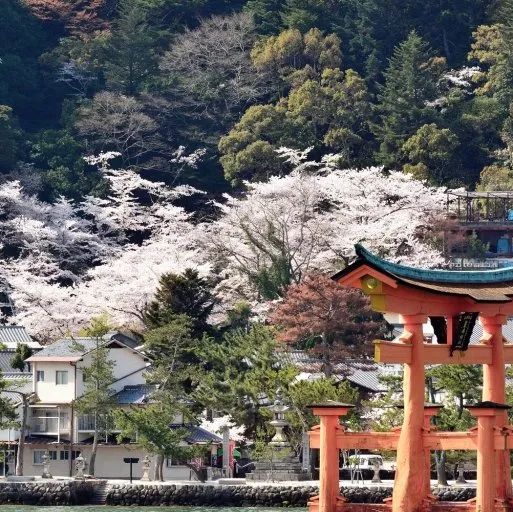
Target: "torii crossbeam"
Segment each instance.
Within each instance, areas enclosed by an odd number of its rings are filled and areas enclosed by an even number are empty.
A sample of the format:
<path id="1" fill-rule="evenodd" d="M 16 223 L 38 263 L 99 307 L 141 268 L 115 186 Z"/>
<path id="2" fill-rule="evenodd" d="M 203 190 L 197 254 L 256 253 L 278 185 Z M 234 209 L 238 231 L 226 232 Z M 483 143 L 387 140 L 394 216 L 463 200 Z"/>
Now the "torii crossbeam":
<path id="1" fill-rule="evenodd" d="M 492 512 L 498 510 L 510 510 L 513 496 L 509 452 L 512 445 L 505 403 L 505 363 L 513 363 L 513 344 L 507 343 L 502 334 L 502 327 L 508 316 L 513 316 L 513 269 L 482 271 L 455 271 L 418 269 L 385 261 L 358 245 L 356 261 L 332 278 L 342 286 L 358 288 L 370 297 L 372 308 L 379 312 L 402 315 L 404 331 L 395 342 L 375 341 L 375 358 L 382 363 L 404 363 L 404 421 L 399 433 L 386 436 L 372 433 L 342 435 L 337 416 L 336 431 L 323 435 L 323 428 L 332 424 L 328 418 L 345 414 L 344 407 L 317 407 L 313 410 L 322 417 L 320 429 L 311 431 L 312 446 L 320 446 L 321 458 L 320 496 L 311 508 L 323 512 L 334 512 L 342 507 L 334 482 L 326 483 L 323 479 L 337 479 L 336 486 L 338 490 L 338 458 L 336 472 L 322 461 L 323 454 L 335 463 L 327 444 L 331 444 L 335 450 L 355 443 L 360 447 L 397 447 L 397 468 L 391 508 L 393 512 L 415 512 L 429 510 L 429 450 L 438 448 L 475 449 L 478 454 L 478 479 L 476 512 Z M 431 433 L 426 423 L 425 400 L 425 367 L 429 364 L 483 364 L 483 404 L 471 412 L 478 418 L 478 430 L 473 433 Z M 425 344 L 422 327 L 430 316 L 440 344 Z M 479 344 L 467 346 L 477 316 L 483 328 L 483 336 Z"/>

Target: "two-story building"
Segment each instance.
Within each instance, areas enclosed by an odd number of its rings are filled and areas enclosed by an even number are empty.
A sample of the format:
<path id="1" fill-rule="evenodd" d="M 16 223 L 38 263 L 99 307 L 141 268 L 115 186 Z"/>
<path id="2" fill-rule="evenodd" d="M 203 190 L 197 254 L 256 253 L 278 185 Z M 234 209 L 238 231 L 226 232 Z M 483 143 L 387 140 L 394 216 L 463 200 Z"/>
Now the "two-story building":
<path id="1" fill-rule="evenodd" d="M 32 390 L 32 369 L 30 363 L 26 363 L 23 369 L 13 367 L 12 364 L 18 345 L 26 345 L 35 353 L 42 348 L 40 344 L 32 339 L 23 327 L 19 326 L 0 325 L 0 370 L 2 377 L 6 382 L 6 390 L 2 394 L 4 398 L 8 398 L 16 407 L 17 415 L 21 416 L 22 396 L 30 397 Z M 20 435 L 19 427 L 13 425 L 0 430 L 0 443 L 3 447 L 0 463 L 0 477 L 15 472 L 15 456 L 17 445 Z M 0 296 L 0 306 L 3 299 Z"/>
<path id="2" fill-rule="evenodd" d="M 24 475 L 41 475 L 44 452 L 49 452 L 52 475 L 71 476 L 74 470 L 74 460 L 80 453 L 88 460 L 90 456 L 94 431 L 94 420 L 92 416 L 78 414 L 74 407 L 74 401 L 83 395 L 85 386 L 83 369 L 89 366 L 98 343 L 96 338 L 59 339 L 27 359 L 32 371 L 32 389 L 36 399 L 30 406 L 24 461 Z M 108 348 L 108 357 L 113 363 L 114 380 L 110 387 L 118 407 L 144 406 L 149 401 L 153 388 L 146 384 L 144 374 L 151 362 L 139 348 L 139 341 L 118 332 L 112 332 L 102 337 L 101 344 Z M 129 478 L 129 465 L 123 462 L 124 457 L 135 457 L 141 460 L 146 454 L 132 442 L 118 443 L 115 425 L 103 425 L 101 441 L 97 451 L 95 476 L 102 478 Z M 193 443 L 222 443 L 221 437 L 193 425 L 184 425 L 190 433 L 184 442 Z M 190 469 L 169 459 L 165 465 L 164 475 L 165 479 L 188 479 L 192 477 Z M 177 416 L 170 428 L 183 424 L 183 418 Z M 134 476 L 139 477 L 142 469 L 140 463 L 134 467 Z"/>

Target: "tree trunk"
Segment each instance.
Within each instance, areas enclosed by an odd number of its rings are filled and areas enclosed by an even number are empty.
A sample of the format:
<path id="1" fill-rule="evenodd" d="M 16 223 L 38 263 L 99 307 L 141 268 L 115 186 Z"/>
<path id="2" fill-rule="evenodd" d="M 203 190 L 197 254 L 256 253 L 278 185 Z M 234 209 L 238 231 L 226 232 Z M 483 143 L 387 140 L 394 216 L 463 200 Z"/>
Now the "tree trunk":
<path id="1" fill-rule="evenodd" d="M 29 402 L 27 396 L 22 396 L 22 417 L 20 429 L 20 437 L 18 443 L 18 449 L 16 463 L 16 471 L 15 469 L 16 476 L 23 476 L 23 472 L 24 470 L 23 466 L 24 452 L 25 442 L 25 438 L 27 427 L 27 422 L 28 408 Z"/>
<path id="2" fill-rule="evenodd" d="M 193 464 L 186 463 L 185 465 L 191 470 L 192 470 L 195 476 L 198 481 L 204 483 L 205 481 L 205 473 L 202 468 L 198 468 Z"/>
<path id="3" fill-rule="evenodd" d="M 163 468 L 165 460 L 164 456 L 161 456 L 161 458 L 159 462 L 159 469 L 160 477 L 159 481 L 164 482 Z"/>
<path id="4" fill-rule="evenodd" d="M 158 454 L 155 458 L 154 465 L 154 476 L 153 480 L 155 481 L 159 481 L 159 458 Z"/>
<path id="5" fill-rule="evenodd" d="M 155 481 L 157 481 L 164 482 L 163 473 L 164 456 L 160 454 L 159 453 L 156 457 L 155 462 L 155 473 L 154 477 Z"/>
<path id="6" fill-rule="evenodd" d="M 451 58 L 451 53 L 448 40 L 446 28 L 445 30 L 445 27 L 442 31 L 443 40 L 443 44 L 445 53 L 447 60 L 450 60 Z"/>
<path id="7" fill-rule="evenodd" d="M 322 352 L 323 366 L 322 370 L 326 378 L 331 378 L 333 374 L 333 367 L 330 356 L 331 356 L 330 351 L 330 346 L 327 340 L 327 336 L 324 332 L 321 337 Z"/>
<path id="8" fill-rule="evenodd" d="M 98 420 L 97 414 L 95 414 L 95 428 L 91 453 L 89 464 L 89 475 L 94 476 L 95 474 L 95 462 L 98 446 L 99 429 Z"/>
<path id="9" fill-rule="evenodd" d="M 444 486 L 448 486 L 447 476 L 446 469 L 446 451 L 435 451 L 435 456 L 437 476 L 438 485 Z"/>

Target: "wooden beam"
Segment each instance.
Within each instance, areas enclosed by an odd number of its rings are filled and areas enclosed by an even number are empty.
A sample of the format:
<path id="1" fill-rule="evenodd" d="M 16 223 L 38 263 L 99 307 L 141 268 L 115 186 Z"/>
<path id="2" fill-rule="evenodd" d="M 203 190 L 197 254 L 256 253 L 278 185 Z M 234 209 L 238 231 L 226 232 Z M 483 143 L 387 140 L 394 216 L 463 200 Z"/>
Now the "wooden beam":
<path id="1" fill-rule="evenodd" d="M 490 345 L 472 345 L 465 351 L 455 351 L 450 356 L 450 346 L 445 344 L 430 344 L 424 343 L 424 362 L 427 364 L 491 364 L 492 360 L 492 350 Z M 412 345 L 398 342 L 391 342 L 380 340 L 374 341 L 375 351 L 375 362 L 388 363 L 409 364 L 411 360 Z M 513 344 L 504 346 L 505 357 L 506 363 L 513 363 Z"/>
<path id="2" fill-rule="evenodd" d="M 339 432 L 337 435 L 337 449 L 396 450 L 400 434 L 397 430 L 396 432 Z M 477 450 L 477 431 L 463 432 L 440 432 L 432 431 L 424 434 L 424 445 L 426 449 L 433 450 Z M 498 433 L 495 437 L 495 443 L 496 449 L 504 449 L 506 442 L 508 447 L 513 447 L 513 436 L 504 436 Z M 309 434 L 311 449 L 317 449 L 320 447 L 320 438 L 319 431 L 311 431 Z"/>
<path id="3" fill-rule="evenodd" d="M 513 363 L 513 344 L 504 344 L 504 354 L 505 364 L 509 364 Z"/>
<path id="4" fill-rule="evenodd" d="M 477 432 L 471 432 L 430 432 L 425 434 L 424 437 L 425 448 L 432 450 L 477 450 Z"/>
<path id="5" fill-rule="evenodd" d="M 337 449 L 396 450 L 400 433 L 399 431 L 389 432 L 352 432 L 340 431 L 337 435 Z M 433 431 L 424 433 L 424 445 L 426 449 L 433 450 L 468 450 L 472 451 L 477 449 L 477 430 L 473 430 L 468 432 L 441 432 Z M 494 436 L 494 445 L 496 450 L 513 449 L 513 431 L 510 431 L 508 436 L 498 432 Z M 320 449 L 320 430 L 313 430 L 309 432 L 310 448 L 315 449 Z"/>
<path id="6" fill-rule="evenodd" d="M 339 432 L 337 435 L 337 448 L 342 449 L 346 449 L 395 450 L 399 439 L 399 432 Z M 310 447 L 315 449 L 320 447 L 320 436 L 318 431 L 309 431 Z"/>
<path id="7" fill-rule="evenodd" d="M 465 351 L 455 350 L 451 357 L 450 352 L 450 348 L 448 345 L 424 344 L 425 362 L 431 364 L 491 364 L 492 360 L 492 351 L 490 346 L 484 345 L 472 345 Z"/>
<path id="8" fill-rule="evenodd" d="M 411 361 L 411 356 L 412 346 L 413 345 L 399 342 L 390 342 L 379 340 L 374 340 L 374 347 L 375 353 L 374 357 L 375 361 L 381 363 L 396 363 L 409 364 Z"/>

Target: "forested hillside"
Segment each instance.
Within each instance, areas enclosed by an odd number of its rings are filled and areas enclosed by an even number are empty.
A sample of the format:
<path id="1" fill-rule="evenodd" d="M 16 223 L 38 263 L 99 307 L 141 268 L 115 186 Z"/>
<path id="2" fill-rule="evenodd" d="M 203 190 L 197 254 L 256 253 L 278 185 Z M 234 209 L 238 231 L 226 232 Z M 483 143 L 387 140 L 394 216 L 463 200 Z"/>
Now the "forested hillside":
<path id="1" fill-rule="evenodd" d="M 303 149 L 312 146 L 315 157 L 338 152 L 344 167 L 379 165 L 401 170 L 437 184 L 492 188 L 511 185 L 510 151 L 513 138 L 513 123 L 509 108 L 513 93 L 513 3 L 478 0 L 436 1 L 356 0 L 2 0 L 0 27 L 0 172 L 26 180 L 41 199 L 50 201 L 61 195 L 77 199 L 87 194 L 102 195 L 106 190 L 99 175 L 81 157 L 107 150 L 120 152 L 120 164 L 136 169 L 145 177 L 170 183 L 189 183 L 214 192 L 240 186 L 243 180 L 257 180 L 290 171 L 273 150 L 281 146 Z M 206 151 L 195 170 L 177 164 L 175 153 L 181 145 L 187 152 Z"/>
<path id="2" fill-rule="evenodd" d="M 1 276 L 15 304 L 17 321 L 43 337 L 76 329 L 106 310 L 118 324 L 143 323 L 142 312 L 154 295 L 160 276 L 193 268 L 212 279 L 217 299 L 215 315 L 250 306 L 254 312 L 265 311 L 269 301 L 282 297 L 290 283 L 300 283 L 308 273 L 340 269 L 353 255 L 353 243 L 360 242 L 394 260 L 431 266 L 443 264 L 437 227 L 444 210 L 444 186 L 491 190 L 513 188 L 513 1 L 453 0 L 43 0 L 0 0 L 0 192 Z"/>

